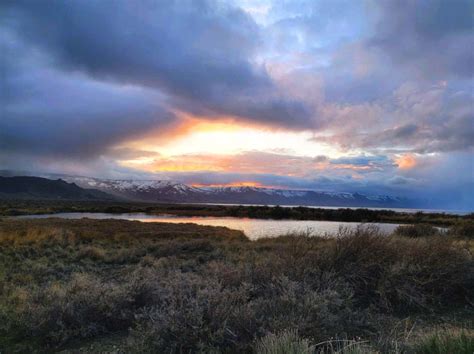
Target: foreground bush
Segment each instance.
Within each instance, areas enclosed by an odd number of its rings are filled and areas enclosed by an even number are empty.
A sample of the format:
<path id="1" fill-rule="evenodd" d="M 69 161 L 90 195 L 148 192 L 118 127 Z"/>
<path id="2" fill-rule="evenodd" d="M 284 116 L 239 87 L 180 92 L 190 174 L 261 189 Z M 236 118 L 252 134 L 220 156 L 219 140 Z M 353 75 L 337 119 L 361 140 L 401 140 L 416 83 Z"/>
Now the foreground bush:
<path id="1" fill-rule="evenodd" d="M 102 220 L 51 220 L 0 221 L 0 352 L 54 351 L 82 341 L 106 338 L 111 335 L 121 337 L 119 348 L 125 352 L 252 352 L 271 353 L 307 351 L 353 353 L 379 350 L 386 352 L 402 347 L 396 334 L 400 318 L 420 316 L 429 328 L 429 317 L 443 312 L 454 315 L 467 311 L 472 303 L 474 268 L 468 240 L 461 242 L 454 237 L 387 237 L 369 226 L 352 231 L 342 229 L 333 239 L 302 236 L 287 236 L 250 242 L 239 232 L 221 228 Z M 452 344 L 437 338 L 435 345 L 450 348 Z M 403 344 L 403 348 L 415 348 L 411 345 Z M 386 339 L 387 333 L 395 339 Z"/>
<path id="2" fill-rule="evenodd" d="M 333 339 L 319 343 L 315 345 L 313 344 L 307 339 L 300 337 L 296 331 L 285 331 L 279 334 L 270 334 L 258 340 L 255 346 L 255 353 L 258 354 L 340 354 L 375 354 L 376 352 L 366 344 L 366 342 L 354 340 L 338 340 Z"/>
<path id="3" fill-rule="evenodd" d="M 460 332 L 447 331 L 443 332 L 438 332 L 421 340 L 421 343 L 417 344 L 414 349 L 417 354 L 443 354 L 447 353 L 466 354 L 474 353 L 474 337 L 472 333 L 470 335 L 463 331 Z"/>
<path id="4" fill-rule="evenodd" d="M 362 230 L 345 237 L 339 238 L 330 245 L 325 262 L 319 262 L 319 267 L 328 266 L 335 271 L 350 284 L 355 293 L 355 298 L 367 305 L 373 304 L 388 310 L 398 312 L 451 304 L 455 302 L 463 302 L 466 296 L 471 296 L 470 292 L 473 284 L 473 270 L 472 255 L 461 248 L 453 247 L 452 241 L 443 238 L 408 240 L 391 238 L 388 239 L 374 231 Z"/>
<path id="5" fill-rule="evenodd" d="M 449 229 L 448 234 L 455 237 L 467 239 L 474 239 L 474 222 L 472 221 L 460 221 L 456 223 Z"/>
<path id="6" fill-rule="evenodd" d="M 310 354 L 314 352 L 315 348 L 310 343 L 307 339 L 300 338 L 296 331 L 288 331 L 277 334 L 279 335 L 270 334 L 264 337 L 257 342 L 255 349 L 256 354 Z"/>
<path id="7" fill-rule="evenodd" d="M 88 273 L 74 273 L 70 281 L 62 284 L 56 283 L 42 288 L 38 288 L 28 292 L 17 294 L 17 315 L 23 327 L 23 336 L 40 338 L 46 344 L 61 344 L 71 339 L 95 337 L 101 334 L 114 332 L 126 329 L 133 324 L 135 313 L 143 305 L 143 298 L 150 289 L 149 279 L 142 279 L 138 281 L 129 280 L 122 284 L 117 282 L 106 282 Z"/>
<path id="8" fill-rule="evenodd" d="M 159 299 L 153 306 L 147 307 L 139 313 L 137 327 L 131 334 L 132 348 L 148 349 L 158 352 L 170 350 L 180 352 L 208 351 L 219 348 L 232 348 L 239 351 L 249 351 L 255 338 L 270 332 L 279 332 L 289 328 L 296 329 L 305 335 L 319 341 L 331 336 L 353 330 L 362 324 L 361 314 L 352 309 L 350 295 L 333 291 L 318 291 L 299 283 L 284 278 L 268 280 L 263 289 L 257 289 L 251 284 L 244 284 L 235 288 L 224 287 L 218 279 L 198 277 L 193 274 L 173 274 L 171 278 L 162 281 Z"/>
<path id="9" fill-rule="evenodd" d="M 414 225 L 405 225 L 399 226 L 395 229 L 394 233 L 400 236 L 414 238 L 432 236 L 438 236 L 442 234 L 439 229 L 431 225 L 427 224 L 416 224 Z"/>

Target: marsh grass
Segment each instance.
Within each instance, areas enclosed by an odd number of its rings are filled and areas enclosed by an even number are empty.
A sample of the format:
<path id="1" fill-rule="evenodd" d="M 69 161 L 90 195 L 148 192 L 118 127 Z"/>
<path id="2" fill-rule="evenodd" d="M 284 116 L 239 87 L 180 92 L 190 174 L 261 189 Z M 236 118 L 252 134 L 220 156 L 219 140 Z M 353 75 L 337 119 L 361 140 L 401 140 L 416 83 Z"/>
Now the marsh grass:
<path id="1" fill-rule="evenodd" d="M 448 234 L 453 237 L 468 239 L 472 240 L 473 238 L 474 240 L 474 222 L 464 221 L 458 221 L 449 229 Z"/>
<path id="2" fill-rule="evenodd" d="M 312 354 L 316 348 L 312 345 L 311 345 L 309 340 L 299 337 L 297 331 L 285 331 L 277 335 L 270 334 L 262 338 L 257 342 L 255 346 L 255 350 L 256 354 Z"/>
<path id="3" fill-rule="evenodd" d="M 414 225 L 402 225 L 397 227 L 394 232 L 397 235 L 404 237 L 416 238 L 420 237 L 439 236 L 445 234 L 441 230 L 431 225 L 427 224 L 416 224 Z"/>
<path id="4" fill-rule="evenodd" d="M 452 331 L 438 331 L 423 338 L 419 343 L 414 346 L 415 353 L 420 354 L 442 354 L 446 353 L 467 354 L 474 353 L 474 333 L 469 333 L 464 330 Z"/>
<path id="5" fill-rule="evenodd" d="M 52 201 L 38 200 L 3 200 L 0 204 L 0 215 L 8 216 L 36 214 L 47 214 L 65 212 L 91 212 L 114 213 L 134 213 L 141 212 L 151 214 L 170 214 L 184 216 L 223 216 L 265 219 L 319 220 L 332 221 L 363 222 L 384 222 L 404 224 L 427 224 L 441 226 L 452 226 L 453 224 L 474 221 L 474 213 L 466 215 L 460 215 L 431 212 L 418 212 L 414 213 L 389 210 L 376 210 L 360 208 L 355 209 L 347 208 L 331 209 L 325 208 L 303 207 L 302 206 L 289 208 L 277 206 L 221 205 L 171 204 L 138 202 L 84 201 L 78 201 L 56 200 Z"/>
<path id="6" fill-rule="evenodd" d="M 52 351 L 119 336 L 119 352 L 251 352 L 272 353 L 287 352 L 356 353 L 414 351 L 415 345 L 421 343 L 419 348 L 450 348 L 458 342 L 471 344 L 467 339 L 422 338 L 416 343 L 398 327 L 401 320 L 424 318 L 427 333 L 441 314 L 469 313 L 472 309 L 473 278 L 472 241 L 467 237 L 452 234 L 411 237 L 382 235 L 376 228 L 364 227 L 351 231 L 342 229 L 335 238 L 290 235 L 251 242 L 239 231 L 188 224 L 145 223 L 116 220 L 75 220 L 47 219 L 43 220 L 0 220 L 0 352 Z M 457 327 L 471 326 L 467 322 L 454 316 Z M 423 333 L 423 325 L 416 330 Z"/>

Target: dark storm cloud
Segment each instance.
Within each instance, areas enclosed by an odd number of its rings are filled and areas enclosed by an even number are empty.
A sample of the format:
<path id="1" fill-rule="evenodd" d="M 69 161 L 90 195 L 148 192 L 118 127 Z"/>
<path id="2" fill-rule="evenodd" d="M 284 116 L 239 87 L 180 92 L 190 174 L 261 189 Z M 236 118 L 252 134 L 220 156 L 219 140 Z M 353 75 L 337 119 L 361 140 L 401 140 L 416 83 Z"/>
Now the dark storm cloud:
<path id="1" fill-rule="evenodd" d="M 55 68 L 48 54 L 21 40 L 12 28 L 4 27 L 0 37 L 1 56 L 0 105 L 0 164 L 4 166 L 12 165 L 22 168 L 19 164 L 23 161 L 25 167 L 32 167 L 31 161 L 49 161 L 53 158 L 63 162 L 77 160 L 94 159 L 107 151 L 110 146 L 159 128 L 171 125 L 176 121 L 176 117 L 163 105 L 163 96 L 158 92 L 138 87 L 112 84 L 91 79 L 79 71 L 67 72 Z"/>
<path id="2" fill-rule="evenodd" d="M 376 34 L 371 40 L 371 44 L 381 49 L 396 63 L 401 63 L 410 67 L 412 73 L 421 73 L 427 77 L 444 77 L 452 75 L 460 77 L 469 77 L 473 71 L 474 53 L 473 48 L 474 2 L 470 0 L 422 0 L 418 1 L 404 0 L 386 0 L 373 2 L 380 16 L 376 29 Z"/>
<path id="3" fill-rule="evenodd" d="M 7 105 L 2 112 L 8 118 L 0 120 L 0 149 L 3 153 L 26 152 L 36 155 L 44 155 L 61 157 L 80 158 L 94 157 L 105 151 L 108 146 L 144 133 L 151 129 L 173 122 L 174 118 L 173 114 L 162 109 L 132 90 L 124 90 L 80 83 L 80 81 L 71 80 L 67 83 L 56 83 L 43 95 L 34 98 L 43 100 L 44 104 L 37 102 Z M 66 91 L 64 85 L 72 84 L 74 88 L 69 87 Z"/>
<path id="4" fill-rule="evenodd" d="M 1 84 L 2 89 L 0 93 L 1 108 L 0 131 L 0 148 L 2 160 L 17 153 L 39 156 L 79 158 L 91 158 L 101 154 L 110 146 L 125 139 L 139 135 L 157 127 L 172 124 L 175 120 L 174 115 L 163 107 L 160 95 L 149 90 L 127 86 L 117 86 L 102 82 L 91 80 L 83 74 L 76 72 L 64 73 L 49 66 L 48 61 L 43 54 L 18 41 L 13 33 L 6 31 L 0 39 L 5 54 L 2 58 L 3 74 Z"/>
<path id="5" fill-rule="evenodd" d="M 388 181 L 389 184 L 396 185 L 408 185 L 412 184 L 417 181 L 416 180 L 412 178 L 409 178 L 401 176 L 392 176 Z"/>
<path id="6" fill-rule="evenodd" d="M 127 1 L 101 2 L 57 1 L 46 2 L 30 1 L 10 1 L 6 6 L 10 19 L 9 23 L 31 44 L 44 48 L 56 58 L 64 69 L 81 70 L 99 79 L 145 86 L 166 91 L 180 108 L 195 113 L 239 116 L 264 122 L 296 127 L 305 125 L 309 112 L 303 103 L 286 99 L 277 93 L 273 83 L 263 66 L 256 65 L 252 60 L 259 42 L 259 29 L 252 19 L 242 10 L 211 1 L 199 1 L 167 2 L 142 0 L 134 2 Z"/>

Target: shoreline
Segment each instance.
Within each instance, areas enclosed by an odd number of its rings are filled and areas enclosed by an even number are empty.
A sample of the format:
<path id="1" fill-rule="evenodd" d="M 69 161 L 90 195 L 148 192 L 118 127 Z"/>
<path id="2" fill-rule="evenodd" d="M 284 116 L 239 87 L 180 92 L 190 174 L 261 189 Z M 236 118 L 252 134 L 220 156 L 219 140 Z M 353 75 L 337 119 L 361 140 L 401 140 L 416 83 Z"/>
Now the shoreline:
<path id="1" fill-rule="evenodd" d="M 87 201 L 15 200 L 1 200 L 0 205 L 0 217 L 11 216 L 52 214 L 76 212 L 122 214 L 131 213 L 144 213 L 148 215 L 171 215 L 179 217 L 230 217 L 269 220 L 302 220 L 348 222 L 371 223 L 426 224 L 443 227 L 448 227 L 460 221 L 474 219 L 474 213 L 462 215 L 433 212 L 402 212 L 390 209 L 349 208 L 284 206 L 271 206 L 216 204 L 176 204 L 133 202 Z"/>

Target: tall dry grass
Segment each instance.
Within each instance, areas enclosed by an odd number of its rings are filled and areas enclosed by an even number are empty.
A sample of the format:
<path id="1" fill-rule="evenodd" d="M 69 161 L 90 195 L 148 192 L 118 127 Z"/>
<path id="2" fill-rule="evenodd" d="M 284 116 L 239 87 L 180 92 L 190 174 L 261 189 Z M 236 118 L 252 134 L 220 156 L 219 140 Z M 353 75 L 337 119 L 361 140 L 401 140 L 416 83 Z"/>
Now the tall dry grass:
<path id="1" fill-rule="evenodd" d="M 409 237 L 399 235 L 385 236 L 375 228 L 363 227 L 353 231 L 342 228 L 335 238 L 313 237 L 293 235 L 250 242 L 242 233 L 228 229 L 175 224 L 150 224 L 113 220 L 0 220 L 0 352 L 68 349 L 71 344 L 100 340 L 111 335 L 121 337 L 120 350 L 128 352 L 255 352 L 268 353 L 313 351 L 342 353 L 415 351 L 417 347 L 409 335 L 400 334 L 399 323 L 409 318 L 416 324 L 417 331 L 431 330 L 441 314 L 458 326 L 470 326 L 466 319 L 472 308 L 474 266 L 470 239 L 452 230 L 445 235 Z M 445 345 L 442 339 L 427 345 Z"/>

